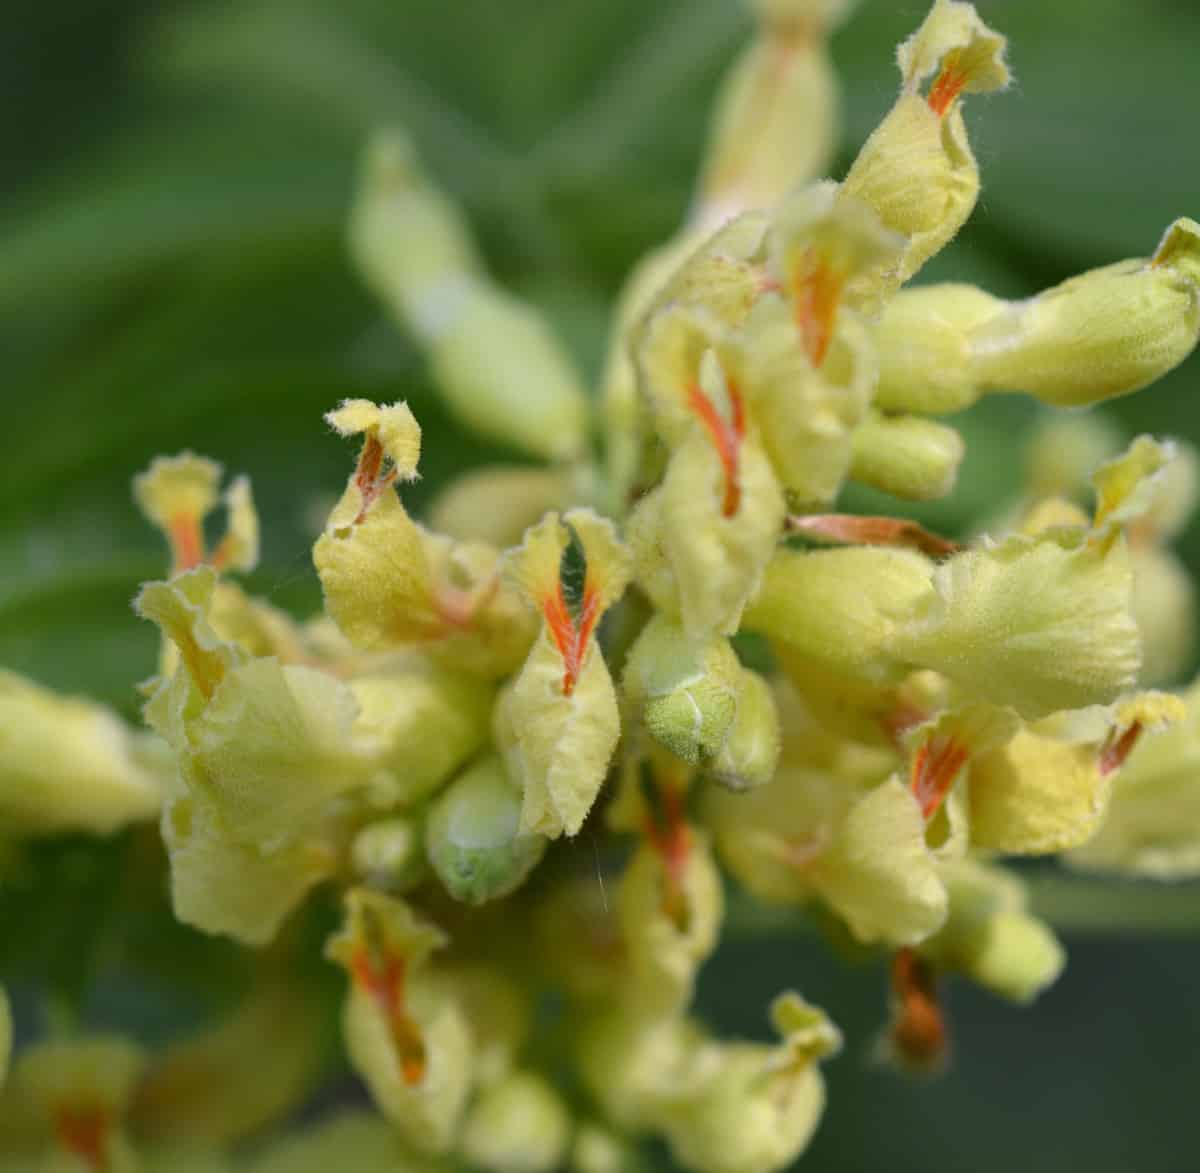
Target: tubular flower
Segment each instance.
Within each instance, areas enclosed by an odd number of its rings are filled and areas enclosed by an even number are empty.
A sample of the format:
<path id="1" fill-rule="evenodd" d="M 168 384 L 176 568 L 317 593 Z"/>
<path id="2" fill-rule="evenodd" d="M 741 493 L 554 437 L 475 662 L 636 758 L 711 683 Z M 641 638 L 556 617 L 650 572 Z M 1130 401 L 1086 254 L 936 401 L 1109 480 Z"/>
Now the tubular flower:
<path id="1" fill-rule="evenodd" d="M 595 628 L 605 611 L 620 597 L 629 579 L 629 556 L 611 524 L 589 511 L 577 510 L 560 517 L 553 513 L 526 534 L 525 541 L 510 561 L 510 572 L 528 601 L 541 611 L 543 627 L 522 669 L 503 694 L 496 710 L 496 739 L 504 752 L 510 775 L 523 793 L 520 830 L 552 837 L 577 834 L 599 791 L 619 737 L 620 725 L 615 689 L 595 637 Z"/>
<path id="2" fill-rule="evenodd" d="M 440 930 L 419 919 L 404 902 L 361 888 L 347 893 L 344 925 L 326 944 L 326 955 L 350 975 L 350 991 L 344 1006 L 343 1027 L 350 1060 L 366 1082 L 379 1109 L 409 1143 L 423 1152 L 442 1153 L 450 1147 L 464 1110 L 471 1084 L 471 1033 L 456 1000 L 425 968 L 431 953 L 447 942 Z"/>

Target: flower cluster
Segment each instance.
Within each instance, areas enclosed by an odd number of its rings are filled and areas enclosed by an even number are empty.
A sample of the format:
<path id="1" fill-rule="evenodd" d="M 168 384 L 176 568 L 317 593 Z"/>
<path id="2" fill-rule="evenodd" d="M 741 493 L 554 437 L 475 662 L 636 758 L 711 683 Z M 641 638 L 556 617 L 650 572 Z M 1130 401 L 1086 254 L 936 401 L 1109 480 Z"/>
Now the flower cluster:
<path id="1" fill-rule="evenodd" d="M 1188 666 L 1193 589 L 1168 546 L 1195 502 L 1197 461 L 1184 445 L 1143 436 L 1126 445 L 1086 418 L 1055 419 L 1035 438 L 1026 493 L 960 544 L 904 518 L 833 511 L 850 481 L 914 502 L 950 494 L 965 453 L 960 433 L 942 419 L 990 393 L 1026 393 L 1053 407 L 1080 407 L 1140 389 L 1183 361 L 1200 339 L 1200 224 L 1177 220 L 1150 257 L 1119 262 L 1015 304 L 962 284 L 906 285 L 963 227 L 981 190 L 963 111 L 970 97 L 1007 86 L 1006 42 L 961 0 L 940 0 L 899 51 L 900 95 L 840 183 L 825 179 L 837 113 L 825 42 L 845 0 L 755 0 L 759 31 L 728 77 L 689 221 L 633 273 L 619 305 L 602 390 L 603 457 L 594 456 L 591 400 L 544 322 L 488 277 L 465 224 L 397 133 L 371 143 L 351 224 L 351 249 L 370 286 L 424 349 L 448 405 L 465 424 L 539 462 L 473 470 L 444 491 L 423 524 L 406 510 L 404 486 L 418 475 L 422 429 L 407 405 L 348 400 L 325 418 L 358 455 L 313 551 L 325 613 L 299 623 L 235 582 L 258 558 L 258 519 L 244 478 L 226 491 L 227 534 L 208 549 L 204 523 L 219 501 L 220 467 L 191 453 L 155 461 L 133 486 L 138 506 L 169 542 L 171 577 L 144 585 L 134 606 L 164 637 L 157 674 L 145 687 L 147 732 L 10 675 L 0 678 L 0 806 L 10 833 L 100 832 L 159 815 L 178 920 L 272 954 L 317 890 L 336 893 L 341 919 L 323 954 L 344 976 L 341 1039 L 376 1111 L 339 1117 L 237 1166 L 272 1173 L 325 1168 L 607 1173 L 638 1169 L 637 1142 L 654 1135 L 696 1173 L 768 1173 L 788 1166 L 813 1136 L 825 1099 L 819 1064 L 842 1045 L 836 1025 L 793 990 L 772 1002 L 773 1043 L 720 1039 L 690 1013 L 697 972 L 720 942 L 728 884 L 766 904 L 816 908 L 823 924 L 888 958 L 892 1004 L 881 1050 L 904 1068 L 936 1069 L 948 1052 L 939 981 L 954 973 L 1022 1003 L 1058 977 L 1064 952 L 1003 857 L 1060 855 L 1076 868 L 1166 877 L 1200 874 L 1200 691 L 1163 692 Z M 111 1037 L 61 1037 L 25 1049 L 0 1100 L 0 1143 L 56 1169 L 228 1169 L 227 1146 L 266 1127 L 303 1095 L 321 1055 L 319 1011 L 270 966 L 233 1019 L 159 1053 Z M 585 830 L 604 851 L 562 849 Z"/>

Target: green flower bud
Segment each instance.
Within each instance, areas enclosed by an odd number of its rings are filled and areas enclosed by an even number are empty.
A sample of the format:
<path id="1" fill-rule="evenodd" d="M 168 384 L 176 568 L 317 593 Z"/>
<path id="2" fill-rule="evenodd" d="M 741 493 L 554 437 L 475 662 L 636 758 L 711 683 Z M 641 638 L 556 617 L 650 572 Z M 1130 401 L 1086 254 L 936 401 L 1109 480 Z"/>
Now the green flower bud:
<path id="1" fill-rule="evenodd" d="M 354 260 L 371 290 L 400 317 L 413 323 L 414 332 L 421 336 L 423 323 L 430 319 L 439 289 L 449 290 L 449 280 L 478 272 L 481 263 L 466 223 L 454 205 L 434 187 L 421 167 L 411 142 L 400 132 L 393 130 L 375 135 L 364 153 L 357 196 L 350 216 L 349 241 Z"/>
<path id="2" fill-rule="evenodd" d="M 369 284 L 426 348 L 435 374 L 451 408 L 469 425 L 490 436 L 551 459 L 577 457 L 585 443 L 587 404 L 577 375 L 545 324 L 532 309 L 492 284 L 484 273 L 463 221 L 449 202 L 421 172 L 409 144 L 394 134 L 376 140 L 368 150 L 360 191 L 351 222 L 351 249 Z"/>
<path id="3" fill-rule="evenodd" d="M 475 1166 L 490 1173 L 552 1173 L 561 1166 L 568 1148 L 571 1125 L 567 1108 L 561 1097 L 545 1079 L 531 1072 L 521 1071 L 509 1075 L 482 1091 L 464 1121 L 461 1144 L 462 1154 Z"/>
<path id="4" fill-rule="evenodd" d="M 457 779 L 435 800 L 426 823 L 425 843 L 428 860 L 445 888 L 456 899 L 475 905 L 509 894 L 519 886 L 543 856 L 547 841 L 542 835 L 522 833 L 519 828 L 522 801 L 520 791 L 509 781 L 499 758 L 491 757 L 473 766 Z"/>
<path id="5" fill-rule="evenodd" d="M 936 0 L 925 22 L 897 51 L 904 86 L 895 105 L 865 144 L 844 181 L 842 190 L 871 206 L 888 228 L 910 239 L 898 266 L 861 285 L 857 296 L 892 290 L 907 280 L 954 237 L 973 211 L 979 192 L 979 172 L 968 141 L 959 98 L 964 93 L 993 91 L 1008 85 L 1009 74 L 1004 57 L 1007 42 L 984 24 L 971 4 L 953 0 Z M 927 95 L 921 95 L 921 85 L 934 78 Z"/>
<path id="6" fill-rule="evenodd" d="M 423 882 L 429 872 L 424 849 L 422 822 L 416 817 L 393 816 L 368 825 L 356 834 L 351 845 L 350 857 L 356 875 L 367 886 L 396 895 L 402 895 Z"/>
<path id="7" fill-rule="evenodd" d="M 910 500 L 931 500 L 943 497 L 952 491 L 965 450 L 961 435 L 951 427 L 913 416 L 892 417 L 871 411 L 853 435 L 853 452 L 850 474 L 855 479 L 898 497 Z"/>
<path id="8" fill-rule="evenodd" d="M 453 1165 L 423 1152 L 415 1152 L 404 1144 L 393 1127 L 383 1118 L 361 1112 L 343 1112 L 317 1125 L 291 1132 L 245 1166 L 249 1173 L 326 1173 L 334 1169 L 365 1173 L 453 1173 Z"/>
<path id="9" fill-rule="evenodd" d="M 323 1013 L 323 1004 L 298 982 L 269 981 L 252 990 L 242 1004 L 223 1021 L 172 1044 L 150 1061 L 130 1110 L 130 1121 L 140 1140 L 226 1146 L 249 1137 L 284 1118 L 308 1097 L 321 1075 L 325 1058 L 325 1037 L 312 1025 Z M 256 1057 L 252 1064 L 245 1059 L 252 1052 Z"/>
<path id="10" fill-rule="evenodd" d="M 327 942 L 326 955 L 348 971 L 352 986 L 344 1007 L 343 1026 L 349 1060 L 365 1081 L 377 1106 L 406 1141 L 423 1152 L 445 1153 L 455 1141 L 472 1083 L 472 1039 L 461 1009 L 450 993 L 425 971 L 429 954 L 446 942 L 438 929 L 417 919 L 407 905 L 383 894 L 355 888 L 346 895 L 346 919 L 342 929 Z"/>
<path id="11" fill-rule="evenodd" d="M 611 524 L 588 510 L 574 510 L 562 517 L 552 513 L 527 533 L 523 546 L 511 556 L 510 571 L 529 602 L 544 616 L 542 630 L 518 676 L 501 695 L 495 714 L 495 736 L 510 774 L 524 792 L 520 830 L 552 837 L 577 834 L 601 787 L 620 734 L 620 719 L 611 677 L 593 635 L 602 613 L 622 594 L 629 578 L 629 557 Z"/>
<path id="12" fill-rule="evenodd" d="M 698 1089 L 681 1095 L 665 1119 L 665 1133 L 676 1161 L 697 1173 L 771 1173 L 791 1165 L 809 1143 L 825 1106 L 824 1084 L 816 1062 L 840 1050 L 841 1034 L 823 1013 L 792 992 L 775 999 L 771 1015 L 784 1040 L 777 1047 L 753 1043 L 710 1044 L 704 1059 L 710 1068 Z"/>
<path id="13" fill-rule="evenodd" d="M 519 543 L 527 528 L 533 525 L 549 510 L 566 507 L 577 493 L 571 478 L 564 470 L 513 465 L 492 465 L 466 472 L 441 491 L 430 508 L 429 519 L 433 529 L 456 540 L 485 542 L 502 549 Z"/>
<path id="14" fill-rule="evenodd" d="M 360 708 L 354 725 L 355 734 L 369 744 L 376 771 L 372 784 L 378 800 L 388 805 L 417 803 L 430 795 L 477 753 L 488 737 L 495 690 L 475 676 L 436 669 L 425 669 L 390 675 L 373 675 L 354 679 L 347 684 Z"/>
<path id="15" fill-rule="evenodd" d="M 1073 544 L 1015 536 L 999 545 L 965 551 L 944 561 L 933 574 L 934 593 L 923 601 L 919 617 L 895 631 L 891 646 L 896 654 L 942 673 L 994 704 L 1011 706 L 1029 720 L 1054 711 L 1110 702 L 1134 682 L 1139 664 L 1138 634 L 1131 612 L 1132 577 L 1125 545 L 1119 538 Z"/>
<path id="16" fill-rule="evenodd" d="M 642 720 L 651 736 L 682 759 L 693 764 L 708 763 L 717 757 L 729 734 L 736 715 L 743 670 L 727 640 L 714 638 L 699 646 L 691 642 L 681 626 L 660 614 L 650 620 L 630 651 L 622 684 L 623 692 L 628 703 L 641 709 Z"/>
<path id="17" fill-rule="evenodd" d="M 901 290 L 886 304 L 875 330 L 875 343 L 878 354 L 879 376 L 874 403 L 881 411 L 950 414 L 972 405 L 984 391 L 977 385 L 971 366 L 971 337 L 973 329 L 1002 312 L 1006 303 L 973 286 L 961 284 L 941 284 Z"/>
<path id="18" fill-rule="evenodd" d="M 1001 869 L 966 859 L 947 865 L 943 870 L 950 896 L 949 915 L 943 928 L 920 946 L 919 952 L 940 970 L 960 972 L 999 995 L 1020 1003 L 1029 1003 L 1058 978 L 1066 962 L 1064 950 L 1049 927 L 1028 913 L 1025 889 L 1018 877 Z"/>
<path id="19" fill-rule="evenodd" d="M 1120 431 L 1112 421 L 1096 413 L 1074 413 L 1044 412 L 1028 445 L 1026 479 L 1028 496 L 1035 500 L 1057 497 L 1078 498 L 1091 483 L 1091 477 L 1097 468 L 1120 453 L 1123 441 Z M 897 298 L 897 302 L 908 295 L 907 291 Z"/>
<path id="20" fill-rule="evenodd" d="M 779 759 L 781 743 L 779 717 L 771 687 L 764 678 L 749 670 L 743 670 L 737 696 L 737 706 L 735 718 L 723 745 L 710 767 L 710 772 L 716 780 L 733 790 L 743 790 L 767 784 L 774 775 Z"/>
<path id="21" fill-rule="evenodd" d="M 38 834 L 80 830 L 106 835 L 128 824 L 153 819 L 161 807 L 163 786 L 157 770 L 144 750 L 145 737 L 134 733 L 110 710 L 83 699 L 62 697 L 11 672 L 0 670 L 0 814 L 9 833 Z"/>
<path id="22" fill-rule="evenodd" d="M 1024 391 L 1054 406 L 1081 406 L 1139 390 L 1176 367 L 1193 351 L 1200 336 L 1200 225 L 1184 218 L 1171 225 L 1152 259 L 1126 261 L 1084 273 L 1028 301 L 1012 304 L 1001 314 L 975 328 L 971 336 L 973 378 L 982 389 Z"/>
<path id="23" fill-rule="evenodd" d="M 707 1042 L 702 1031 L 693 1021 L 677 1016 L 642 1018 L 619 1008 L 585 1023 L 576 1035 L 577 1063 L 582 1082 L 605 1116 L 619 1130 L 632 1133 L 660 1127 L 662 1118 L 672 1102 L 696 1088 L 703 1071 Z"/>
<path id="24" fill-rule="evenodd" d="M 731 65 L 717 97 L 699 189 L 700 218 L 713 223 L 728 214 L 756 208 L 771 208 L 796 187 L 827 173 L 835 145 L 839 115 L 838 95 L 819 6 L 791 4 L 762 10 L 763 30 Z"/>
<path id="25" fill-rule="evenodd" d="M 887 683 L 897 680 L 902 670 L 891 649 L 899 632 L 910 625 L 918 607 L 930 598 L 934 564 L 922 555 L 902 549 L 855 547 L 812 551 L 780 549 L 767 567 L 759 592 L 745 612 L 744 627 L 761 633 L 826 670 L 872 682 Z"/>
<path id="26" fill-rule="evenodd" d="M 428 349 L 433 372 L 450 406 L 467 425 L 487 436 L 549 460 L 570 460 L 581 456 L 586 444 L 588 401 L 576 370 L 540 315 L 529 306 L 496 287 L 471 280 L 455 291 L 455 306 L 433 330 Z"/>
<path id="27" fill-rule="evenodd" d="M 569 1166 L 571 1173 L 645 1173 L 634 1144 L 601 1124 L 585 1121 L 577 1128 L 570 1155 Z"/>

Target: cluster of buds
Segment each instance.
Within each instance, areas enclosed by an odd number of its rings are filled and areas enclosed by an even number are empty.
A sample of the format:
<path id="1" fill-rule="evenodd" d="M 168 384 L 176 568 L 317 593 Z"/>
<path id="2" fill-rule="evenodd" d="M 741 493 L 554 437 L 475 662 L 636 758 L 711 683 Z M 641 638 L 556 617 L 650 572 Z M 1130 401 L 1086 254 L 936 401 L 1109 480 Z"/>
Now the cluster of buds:
<path id="1" fill-rule="evenodd" d="M 721 940 L 728 883 L 766 904 L 815 908 L 822 923 L 888 961 L 892 1005 L 881 1050 L 903 1068 L 937 1069 L 949 1048 L 939 984 L 956 973 L 1018 1003 L 1031 1000 L 1060 974 L 1064 950 L 1002 857 L 1063 855 L 1073 868 L 1171 878 L 1200 874 L 1200 691 L 1164 692 L 1188 666 L 1192 586 L 1168 546 L 1194 505 L 1197 459 L 1182 444 L 1141 436 L 1126 446 L 1089 420 L 1053 420 L 1033 443 L 1027 492 L 965 544 L 937 536 L 908 518 L 834 512 L 850 481 L 914 502 L 950 494 L 966 452 L 959 431 L 939 419 L 992 392 L 1025 392 L 1054 407 L 1079 407 L 1140 389 L 1181 362 L 1200 338 L 1200 224 L 1177 220 L 1151 257 L 1112 264 L 1016 304 L 962 284 L 903 287 L 972 214 L 981 186 L 963 115 L 967 96 L 1007 86 L 1006 43 L 962 0 L 940 0 L 899 51 L 900 96 L 840 183 L 826 179 L 837 107 L 825 44 L 843 0 L 755 0 L 759 30 L 724 87 L 694 209 L 678 236 L 637 267 L 621 299 L 602 387 L 603 457 L 593 456 L 590 398 L 538 314 L 489 279 L 463 221 L 395 133 L 371 143 L 351 226 L 352 251 L 372 289 L 424 349 L 450 409 L 469 426 L 539 462 L 475 470 L 444 490 L 423 524 L 403 504 L 421 458 L 422 430 L 407 405 L 348 400 L 325 418 L 359 452 L 313 551 L 325 612 L 301 624 L 230 579 L 256 564 L 259 531 L 247 481 L 232 482 L 227 536 L 207 550 L 204 520 L 219 501 L 220 468 L 192 454 L 156 460 L 134 485 L 137 504 L 170 543 L 172 575 L 142 588 L 134 607 L 163 633 L 158 673 L 145 687 L 148 732 L 134 732 L 99 707 L 0 677 L 0 804 L 12 833 L 97 832 L 160 816 L 177 918 L 255 949 L 277 944 L 320 889 L 336 893 L 343 919 L 323 954 L 345 977 L 341 1036 L 376 1111 L 341 1116 L 235 1167 L 267 1173 L 327 1168 L 602 1173 L 637 1170 L 641 1139 L 658 1136 L 695 1173 L 772 1173 L 803 1152 L 824 1108 L 821 1063 L 842 1045 L 832 1020 L 791 990 L 772 1003 L 775 1043 L 720 1039 L 691 1013 L 697 973 Z M 277 1120 L 310 1086 L 322 1049 L 312 1006 L 271 971 L 232 1020 L 156 1055 L 111 1038 L 65 1037 L 26 1048 L 0 1101 L 0 1144 L 86 1170 L 231 1169 L 224 1148 Z M 246 1073 L 241 1058 L 266 1043 L 274 1079 Z"/>

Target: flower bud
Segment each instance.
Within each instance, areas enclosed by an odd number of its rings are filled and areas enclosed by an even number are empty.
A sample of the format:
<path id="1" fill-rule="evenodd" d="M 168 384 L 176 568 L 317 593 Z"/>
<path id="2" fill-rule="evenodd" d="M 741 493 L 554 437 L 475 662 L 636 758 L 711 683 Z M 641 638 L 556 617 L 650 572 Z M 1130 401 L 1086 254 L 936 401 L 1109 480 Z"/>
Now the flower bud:
<path id="1" fill-rule="evenodd" d="M 1135 545 L 1131 547 L 1133 578 L 1133 612 L 1141 639 L 1143 659 L 1138 683 L 1150 686 L 1171 683 L 1179 679 L 1193 661 L 1197 634 L 1196 593 L 1191 577 L 1183 563 L 1171 551 Z"/>
<path id="2" fill-rule="evenodd" d="M 432 528 L 458 541 L 480 541 L 502 548 L 518 544 L 527 529 L 538 521 L 548 510 L 565 508 L 574 495 L 571 479 L 563 470 L 512 465 L 491 465 L 465 472 L 439 493 L 430 508 L 429 519 Z"/>
<path id="3" fill-rule="evenodd" d="M 578 1128 L 572 1145 L 569 1163 L 570 1173 L 647 1173 L 638 1156 L 634 1143 L 600 1124 L 585 1121 Z"/>
<path id="4" fill-rule="evenodd" d="M 611 523 L 588 510 L 573 510 L 564 516 L 551 514 L 527 532 L 523 546 L 510 557 L 510 575 L 544 619 L 541 632 L 517 678 L 503 691 L 495 712 L 495 735 L 511 776 L 524 793 L 519 829 L 552 837 L 577 834 L 603 782 L 621 730 L 613 683 L 593 632 L 602 615 L 622 594 L 629 579 L 629 558 Z"/>
<path id="5" fill-rule="evenodd" d="M 772 1006 L 772 1018 L 784 1041 L 774 1047 L 755 1043 L 711 1043 L 705 1058 L 711 1068 L 697 1089 L 680 1097 L 665 1120 L 665 1133 L 676 1161 L 697 1173 L 767 1173 L 790 1166 L 809 1143 L 825 1106 L 824 1084 L 816 1063 L 841 1048 L 841 1034 L 822 1012 L 806 1003 L 794 992 L 778 996 Z"/>
<path id="6" fill-rule="evenodd" d="M 351 845 L 350 858 L 356 876 L 367 886 L 394 895 L 403 895 L 424 881 L 429 873 L 424 849 L 422 824 L 418 818 L 396 815 L 367 825 L 355 835 Z"/>
<path id="7" fill-rule="evenodd" d="M 795 187 L 827 173 L 835 145 L 839 115 L 838 95 L 827 47 L 827 14 L 821 4 L 789 4 L 759 5 L 763 29 L 732 64 L 717 96 L 699 189 L 698 220 L 711 222 L 721 215 L 756 208 L 771 208 Z"/>
<path id="8" fill-rule="evenodd" d="M 507 778 L 501 759 L 492 756 L 476 764 L 454 781 L 433 803 L 426 826 L 425 843 L 429 862 L 448 893 L 456 899 L 473 905 L 504 896 L 516 889 L 541 859 L 548 841 L 543 836 L 520 832 L 521 793 Z"/>
<path id="9" fill-rule="evenodd" d="M 942 498 L 952 491 L 965 450 L 961 435 L 951 427 L 914 416 L 890 417 L 871 411 L 853 435 L 853 452 L 850 474 L 854 479 L 903 499 L 924 501 Z"/>
<path id="10" fill-rule="evenodd" d="M 1046 411 L 1036 427 L 1027 450 L 1026 484 L 1028 496 L 1034 500 L 1057 497 L 1076 499 L 1091 483 L 1091 477 L 1098 467 L 1118 455 L 1124 442 L 1121 432 L 1111 420 L 1097 413 L 1063 413 Z M 897 302 L 907 295 L 907 291 L 896 298 Z"/>
<path id="11" fill-rule="evenodd" d="M 475 676 L 432 668 L 385 675 L 363 676 L 349 682 L 348 687 L 359 707 L 353 731 L 369 745 L 375 771 L 372 782 L 376 803 L 411 805 L 429 796 L 478 752 L 488 737 L 495 689 Z"/>
<path id="12" fill-rule="evenodd" d="M 736 714 L 725 741 L 710 768 L 711 775 L 724 786 L 738 791 L 764 785 L 773 778 L 779 759 L 781 742 L 779 717 L 771 687 L 765 679 L 753 671 L 743 668 L 738 692 Z"/>
<path id="13" fill-rule="evenodd" d="M 910 239 L 897 266 L 862 284 L 857 296 L 889 291 L 908 280 L 923 264 L 953 238 L 973 211 L 979 192 L 979 172 L 968 141 L 959 95 L 1005 88 L 1010 78 L 1004 59 L 1006 41 L 984 24 L 971 4 L 952 0 L 937 0 L 922 26 L 897 49 L 904 88 L 892 109 L 864 145 L 843 183 L 842 191 L 870 205 L 888 228 Z M 926 96 L 919 91 L 929 78 L 934 79 Z"/>
<path id="14" fill-rule="evenodd" d="M 976 327 L 971 334 L 972 376 L 982 389 L 1022 391 L 1058 407 L 1081 406 L 1139 390 L 1176 367 L 1191 353 L 1200 338 L 1200 224 L 1183 218 L 1170 226 L 1153 258 L 1121 262 L 1082 274 L 1030 300 L 1009 305 L 1003 313 Z"/>
<path id="15" fill-rule="evenodd" d="M 965 859 L 946 866 L 943 871 L 950 898 L 948 920 L 940 931 L 921 945 L 918 952 L 940 970 L 960 972 L 997 994 L 1019 1003 L 1029 1003 L 1057 979 L 1065 964 L 1065 951 L 1049 927 L 1028 913 L 1025 889 L 1019 878 L 1000 868 Z"/>
<path id="16" fill-rule="evenodd" d="M 587 401 L 574 369 L 545 324 L 532 309 L 495 286 L 484 273 L 463 221 L 445 196 L 422 174 L 408 142 L 393 134 L 371 143 L 351 224 L 351 249 L 369 284 L 428 350 L 433 371 L 451 408 L 469 425 L 492 437 L 547 458 L 564 459 L 579 456 L 585 441 Z"/>
<path id="17" fill-rule="evenodd" d="M 327 942 L 326 955 L 345 969 L 351 977 L 350 993 L 344 1007 L 343 1026 L 350 1061 L 365 1081 L 377 1105 L 406 1141 L 424 1152 L 447 1152 L 456 1138 L 470 1088 L 472 1042 L 469 1029 L 456 1002 L 423 970 L 430 954 L 446 942 L 438 929 L 419 920 L 406 904 L 382 894 L 356 888 L 346 895 L 346 919 L 341 930 Z"/>
<path id="18" fill-rule="evenodd" d="M 976 287 L 963 284 L 941 284 L 900 290 L 885 306 L 874 333 L 879 365 L 879 377 L 874 402 L 881 411 L 932 414 L 951 414 L 972 405 L 982 395 L 971 368 L 971 338 L 973 329 L 999 314 L 1007 304 Z"/>
<path id="19" fill-rule="evenodd" d="M 571 1123 L 566 1104 L 546 1080 L 532 1072 L 522 1071 L 509 1075 L 481 1092 L 468 1113 L 463 1125 L 461 1152 L 472 1164 L 488 1173 L 552 1173 L 560 1167 L 566 1155 L 570 1137 Z"/>
<path id="20" fill-rule="evenodd" d="M 401 1140 L 390 1122 L 373 1113 L 344 1110 L 314 1126 L 290 1131 L 245 1166 L 249 1173 L 326 1173 L 330 1170 L 344 1170 L 356 1173 L 454 1173 L 454 1166 L 425 1152 L 415 1152 Z M 162 1173 L 175 1173 L 165 1168 Z"/>
<path id="21" fill-rule="evenodd" d="M 901 674 L 899 662 L 891 650 L 898 631 L 909 625 L 919 605 L 929 599 L 934 564 L 922 555 L 902 549 L 855 547 L 808 551 L 780 549 L 767 567 L 759 592 L 745 612 L 744 627 L 762 633 L 794 652 L 836 673 L 878 683 L 889 683 Z"/>
<path id="22" fill-rule="evenodd" d="M 695 764 L 708 764 L 721 752 L 735 720 L 743 670 L 727 640 L 714 638 L 699 646 L 689 641 L 682 627 L 660 614 L 651 619 L 630 651 L 622 683 L 623 695 L 631 705 L 640 707 L 642 719 L 652 737 L 683 760 Z"/>
<path id="23" fill-rule="evenodd" d="M 0 671 L 0 743 L 5 747 L 0 768 L 0 814 L 9 833 L 40 834 L 79 830 L 106 835 L 128 824 L 153 819 L 163 803 L 160 773 L 143 750 L 148 735 L 134 733 L 109 710 L 84 699 L 63 697 L 7 671 Z"/>

